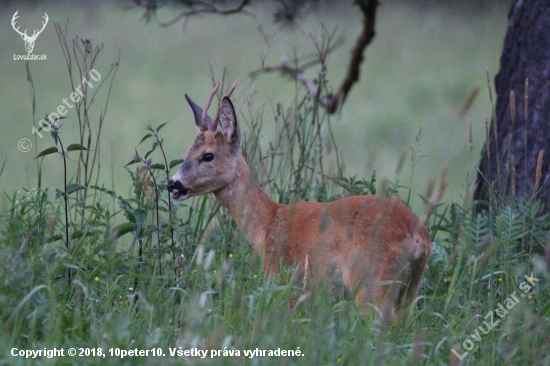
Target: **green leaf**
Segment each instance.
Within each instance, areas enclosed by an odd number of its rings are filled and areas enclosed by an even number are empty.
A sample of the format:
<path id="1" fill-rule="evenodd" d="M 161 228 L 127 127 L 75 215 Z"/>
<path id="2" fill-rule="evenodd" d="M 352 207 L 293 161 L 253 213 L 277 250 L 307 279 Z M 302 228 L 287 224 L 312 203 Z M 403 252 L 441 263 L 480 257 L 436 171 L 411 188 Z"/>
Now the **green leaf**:
<path id="1" fill-rule="evenodd" d="M 176 160 L 172 160 L 169 164 L 170 169 L 171 169 L 175 166 L 183 163 L 184 161 L 184 159 L 174 159 Z"/>
<path id="2" fill-rule="evenodd" d="M 51 238 L 46 239 L 46 242 L 50 243 L 53 242 L 60 240 L 64 239 L 63 238 L 63 236 L 59 234 L 57 234 L 50 237 Z"/>
<path id="3" fill-rule="evenodd" d="M 14 313 L 18 313 L 21 308 L 34 296 L 34 294 L 43 288 L 48 287 L 45 285 L 38 285 L 32 290 L 26 294 L 24 298 L 20 301 L 13 311 Z"/>
<path id="4" fill-rule="evenodd" d="M 122 199 L 122 197 L 118 196 L 115 192 L 106 188 L 97 186 L 95 185 L 93 185 L 88 188 L 90 188 L 95 189 L 110 195 L 112 197 Z"/>
<path id="5" fill-rule="evenodd" d="M 84 189 L 88 189 L 85 186 L 77 184 L 68 184 L 66 190 L 67 194 L 73 193 L 74 192 L 78 190 Z"/>
<path id="6" fill-rule="evenodd" d="M 67 147 L 67 151 L 84 150 L 89 151 L 89 149 L 79 144 L 72 144 Z"/>
<path id="7" fill-rule="evenodd" d="M 115 240 L 124 235 L 131 232 L 135 231 L 136 227 L 136 223 L 127 222 L 129 223 L 125 223 L 115 226 L 117 227 L 114 227 L 110 234 L 110 240 Z"/>
<path id="8" fill-rule="evenodd" d="M 148 133 L 150 134 L 146 134 L 138 144 L 138 145 L 142 143 L 144 141 L 152 136 L 152 134 Z"/>
<path id="9" fill-rule="evenodd" d="M 58 135 L 57 131 L 53 130 L 55 131 L 51 131 L 51 135 L 55 142 L 56 147 L 58 143 Z"/>
<path id="10" fill-rule="evenodd" d="M 156 143 L 155 141 L 152 146 L 152 149 L 145 154 L 144 159 L 148 159 L 147 158 L 152 152 L 154 152 L 158 145 L 157 141 Z"/>
<path id="11" fill-rule="evenodd" d="M 151 169 L 155 169 L 164 170 L 165 168 L 164 164 L 160 163 L 157 163 L 150 166 Z"/>
<path id="12" fill-rule="evenodd" d="M 58 199 L 63 195 L 64 195 L 64 192 L 57 188 L 55 189 L 56 193 L 55 199 L 57 200 Z"/>
<path id="13" fill-rule="evenodd" d="M 7 158 L 8 157 L 6 157 L 2 165 L 2 168 L 0 170 L 0 175 L 1 177 L 4 170 L 6 164 Z"/>
<path id="14" fill-rule="evenodd" d="M 80 238 L 84 236 L 88 237 L 91 236 L 95 236 L 99 234 L 100 232 L 101 231 L 93 230 L 86 230 L 82 231 L 78 230 L 75 230 L 71 236 L 72 239 L 76 239 Z"/>
<path id="15" fill-rule="evenodd" d="M 51 154 L 56 153 L 58 153 L 58 148 L 56 147 L 51 147 L 49 148 L 48 148 L 39 153 L 35 158 L 35 159 L 41 157 Z"/>
<path id="16" fill-rule="evenodd" d="M 392 285 L 399 282 L 400 281 L 394 280 L 387 280 L 383 281 L 376 281 L 371 283 L 370 285 L 373 286 L 381 286 Z"/>
<path id="17" fill-rule="evenodd" d="M 167 122 L 163 123 L 157 127 L 157 131 L 156 129 L 157 132 L 169 122 L 168 120 Z"/>
<path id="18" fill-rule="evenodd" d="M 141 162 L 141 159 L 137 157 L 134 158 L 128 163 L 125 165 L 127 166 L 137 163 Z"/>

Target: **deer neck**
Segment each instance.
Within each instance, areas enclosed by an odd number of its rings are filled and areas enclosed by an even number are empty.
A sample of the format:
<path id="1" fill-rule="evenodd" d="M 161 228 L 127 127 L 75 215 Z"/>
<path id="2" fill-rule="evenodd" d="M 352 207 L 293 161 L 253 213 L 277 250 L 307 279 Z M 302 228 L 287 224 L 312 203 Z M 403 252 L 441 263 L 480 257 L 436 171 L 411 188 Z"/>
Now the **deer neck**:
<path id="1" fill-rule="evenodd" d="M 254 177 L 245 161 L 243 156 L 239 153 L 237 160 L 237 173 L 236 178 L 233 182 L 214 193 L 220 204 L 229 210 L 233 219 L 239 228 L 258 253 L 262 253 L 267 231 L 277 211 L 279 204 L 272 200 L 262 189 Z"/>

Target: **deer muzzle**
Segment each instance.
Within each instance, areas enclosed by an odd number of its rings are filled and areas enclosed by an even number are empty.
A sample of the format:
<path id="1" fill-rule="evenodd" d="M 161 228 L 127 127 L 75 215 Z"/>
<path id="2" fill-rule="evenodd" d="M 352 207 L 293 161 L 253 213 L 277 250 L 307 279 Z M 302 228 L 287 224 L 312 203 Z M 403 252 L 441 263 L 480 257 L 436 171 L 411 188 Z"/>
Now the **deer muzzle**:
<path id="1" fill-rule="evenodd" d="M 172 197 L 177 200 L 183 200 L 187 198 L 188 196 L 188 189 L 184 187 L 182 183 L 178 180 L 170 179 L 167 185 L 167 187 L 168 191 L 172 193 Z"/>

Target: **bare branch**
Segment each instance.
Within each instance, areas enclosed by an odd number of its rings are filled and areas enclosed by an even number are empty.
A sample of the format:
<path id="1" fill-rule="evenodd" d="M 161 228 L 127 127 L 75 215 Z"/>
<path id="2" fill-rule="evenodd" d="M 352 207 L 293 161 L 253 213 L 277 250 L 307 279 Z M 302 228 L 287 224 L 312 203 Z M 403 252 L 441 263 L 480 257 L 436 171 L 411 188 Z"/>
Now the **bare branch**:
<path id="1" fill-rule="evenodd" d="M 360 72 L 360 66 L 364 59 L 363 55 L 366 48 L 375 36 L 375 26 L 376 12 L 378 4 L 378 0 L 355 0 L 355 3 L 359 6 L 364 17 L 363 20 L 363 27 L 362 32 L 357 40 L 353 49 L 351 58 L 346 77 L 335 95 L 330 95 L 331 102 L 329 106 L 327 106 L 327 112 L 331 114 L 335 113 L 338 108 L 343 104 L 354 83 L 355 83 L 359 80 Z"/>
<path id="2" fill-rule="evenodd" d="M 240 4 L 234 8 L 230 9 L 220 9 L 214 5 L 208 2 L 204 1 L 197 1 L 191 2 L 190 7 L 199 6 L 199 8 L 187 11 L 183 11 L 177 16 L 173 19 L 165 23 L 159 24 L 163 27 L 168 27 L 177 23 L 181 20 L 188 17 L 192 16 L 196 16 L 204 14 L 208 14 L 229 15 L 237 13 L 241 13 L 253 15 L 244 9 L 251 3 L 251 0 L 242 0 Z"/>
<path id="3" fill-rule="evenodd" d="M 322 58 L 326 58 L 326 56 L 344 43 L 341 37 L 335 41 L 333 45 L 322 51 L 318 45 L 318 52 L 315 59 L 307 62 L 301 67 L 295 66 L 294 68 L 284 63 L 278 66 L 267 66 L 250 74 L 252 78 L 263 72 L 278 72 L 304 84 L 309 90 L 312 96 L 326 109 L 329 114 L 334 114 L 341 106 L 344 102 L 353 85 L 359 80 L 360 72 L 360 67 L 364 59 L 364 51 L 374 37 L 375 33 L 375 25 L 376 11 L 378 4 L 378 0 L 355 0 L 355 4 L 359 6 L 363 15 L 363 29 L 353 48 L 351 58 L 346 75 L 341 85 L 335 94 L 322 95 L 318 92 L 318 88 L 314 81 L 307 77 L 304 72 L 305 69 L 323 62 Z M 329 38 L 334 35 L 332 33 Z"/>
<path id="4" fill-rule="evenodd" d="M 344 44 L 344 38 L 340 35 L 334 42 L 333 39 L 337 29 L 331 32 L 325 31 L 325 35 L 321 46 L 316 41 L 317 52 L 311 53 L 300 57 L 296 57 L 293 63 L 294 67 L 288 65 L 286 61 L 282 61 L 281 65 L 273 66 L 265 66 L 249 74 L 253 79 L 264 72 L 278 72 L 294 80 L 302 83 L 310 92 L 313 97 L 320 102 L 322 106 L 326 108 L 330 102 L 329 96 L 321 96 L 318 87 L 315 82 L 308 77 L 304 72 L 308 69 L 319 64 L 324 64 L 328 55 Z"/>
<path id="5" fill-rule="evenodd" d="M 321 92 L 322 87 L 318 87 L 315 82 L 305 75 L 304 70 L 310 67 L 324 62 L 327 55 L 343 43 L 340 38 L 331 46 L 318 50 L 317 58 L 304 63 L 300 67 L 296 61 L 294 67 L 284 64 L 272 67 L 263 67 L 250 75 L 255 78 L 264 71 L 269 72 L 277 71 L 302 83 L 310 90 L 311 94 L 326 109 L 329 114 L 333 114 L 342 106 L 354 84 L 359 81 L 361 64 L 364 60 L 364 52 L 375 36 L 375 28 L 376 12 L 379 2 L 378 0 L 353 0 L 354 4 L 358 6 L 363 16 L 362 22 L 363 26 L 361 33 L 354 44 L 346 74 L 342 83 L 335 93 L 330 92 L 326 94 Z M 165 28 L 190 17 L 205 14 L 229 15 L 239 13 L 247 13 L 246 8 L 251 4 L 253 0 L 240 0 L 239 4 L 232 8 L 227 9 L 219 8 L 214 0 L 180 0 L 179 4 L 187 9 L 170 21 L 160 24 Z M 164 5 L 152 0 L 133 0 L 136 5 L 146 7 L 146 19 L 150 20 L 151 13 L 155 13 L 158 7 Z"/>

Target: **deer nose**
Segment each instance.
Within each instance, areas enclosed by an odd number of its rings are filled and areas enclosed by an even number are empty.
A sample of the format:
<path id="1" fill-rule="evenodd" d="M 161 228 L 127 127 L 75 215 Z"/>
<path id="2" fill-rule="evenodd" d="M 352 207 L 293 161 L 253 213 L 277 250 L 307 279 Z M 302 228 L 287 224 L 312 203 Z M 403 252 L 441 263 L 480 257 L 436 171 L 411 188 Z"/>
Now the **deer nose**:
<path id="1" fill-rule="evenodd" d="M 167 184 L 167 188 L 169 192 L 172 192 L 175 188 L 175 181 L 171 179 L 170 179 Z"/>
<path id="2" fill-rule="evenodd" d="M 167 188 L 169 192 L 174 192 L 179 193 L 183 195 L 187 194 L 188 190 L 188 189 L 184 187 L 182 183 L 180 181 L 171 179 L 167 184 Z"/>

